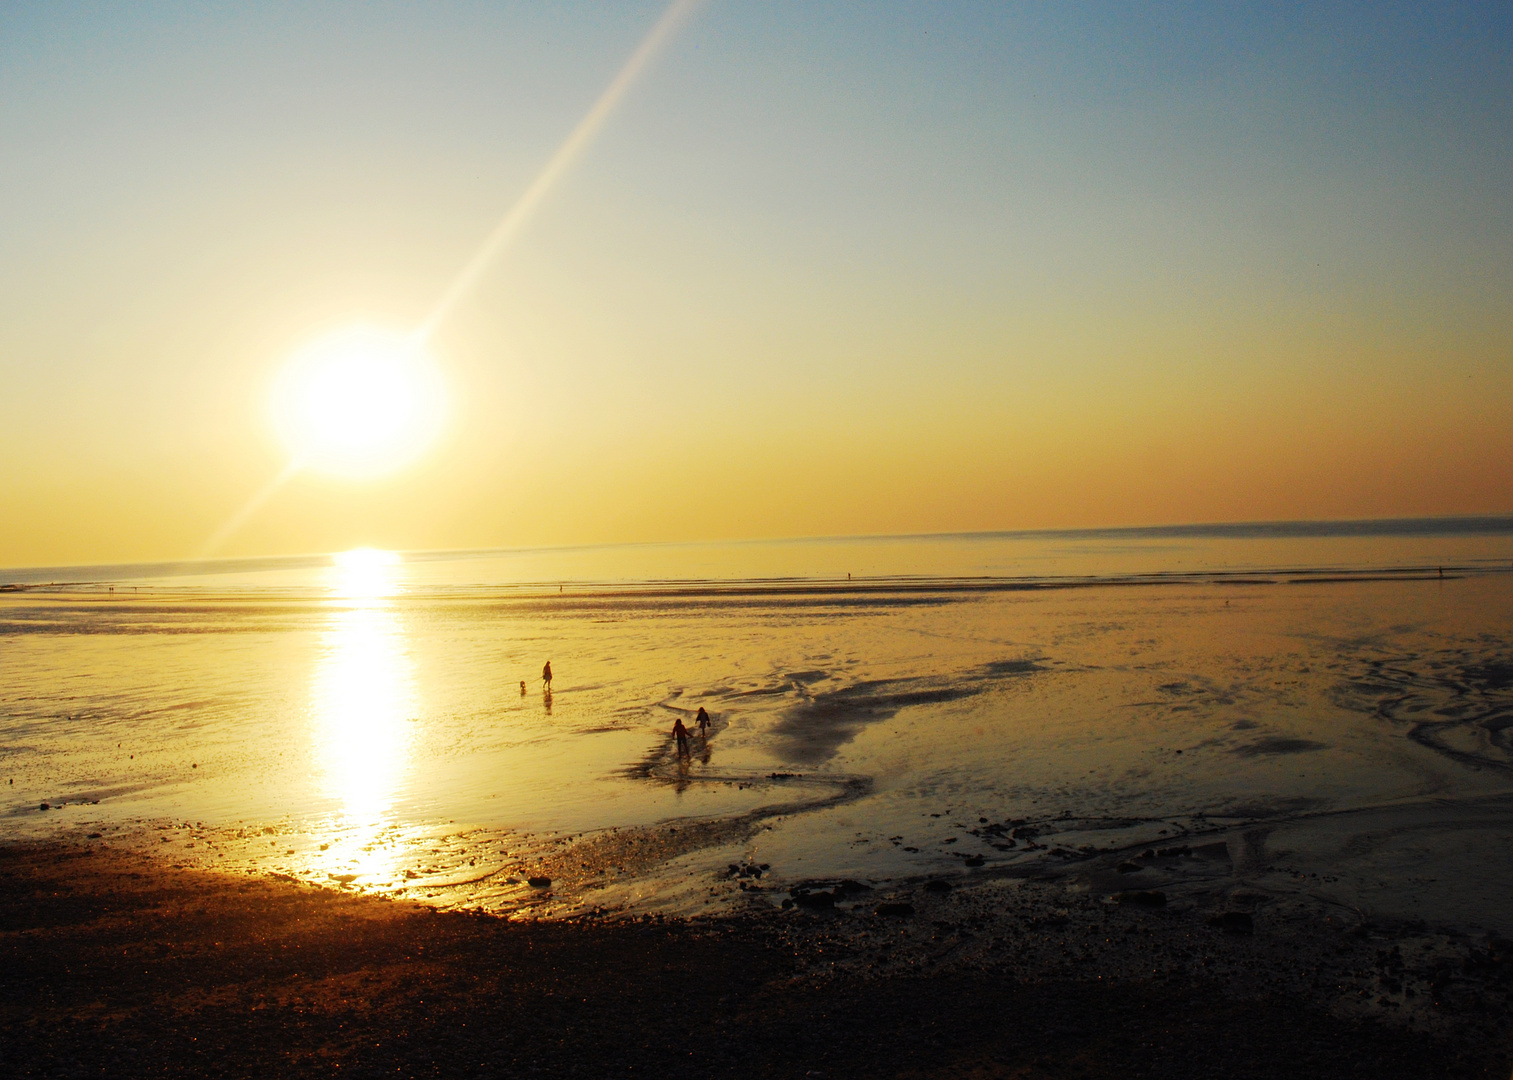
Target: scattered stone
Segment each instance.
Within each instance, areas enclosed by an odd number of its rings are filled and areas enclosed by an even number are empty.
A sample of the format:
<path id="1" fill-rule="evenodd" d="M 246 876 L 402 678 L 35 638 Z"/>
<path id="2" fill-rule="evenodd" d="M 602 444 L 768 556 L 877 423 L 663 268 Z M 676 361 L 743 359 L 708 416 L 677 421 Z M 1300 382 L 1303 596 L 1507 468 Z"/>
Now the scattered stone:
<path id="1" fill-rule="evenodd" d="M 885 902 L 878 905 L 875 910 L 875 915 L 882 916 L 911 917 L 916 913 L 913 905 L 906 902 Z"/>
<path id="2" fill-rule="evenodd" d="M 534 876 L 527 879 L 527 883 L 530 887 L 541 889 L 552 887 L 552 879 L 544 876 Z"/>
<path id="3" fill-rule="evenodd" d="M 1190 849 L 1186 844 L 1178 847 L 1171 847 L 1159 849 L 1155 853 L 1160 857 L 1178 857 L 1190 854 Z"/>
<path id="4" fill-rule="evenodd" d="M 834 893 L 826 891 L 811 892 L 800 890 L 792 893 L 791 896 L 793 903 L 800 907 L 813 910 L 834 909 L 836 897 Z"/>
<path id="5" fill-rule="evenodd" d="M 848 896 L 859 893 L 872 891 L 871 887 L 862 883 L 848 879 L 835 886 L 833 891 L 837 897 Z"/>
<path id="6" fill-rule="evenodd" d="M 99 832 L 93 832 L 88 834 L 87 835 L 86 839 L 99 839 L 103 837 L 103 834 Z"/>
<path id="7" fill-rule="evenodd" d="M 1117 867 L 1117 871 L 1122 874 L 1141 872 L 1146 868 L 1134 862 L 1124 862 Z"/>
<path id="8" fill-rule="evenodd" d="M 980 856 L 971 856 L 964 861 L 964 865 L 968 867 L 979 867 L 984 865 L 984 858 Z"/>
<path id="9" fill-rule="evenodd" d="M 1156 891 L 1139 891 L 1127 891 L 1115 894 L 1114 899 L 1119 904 L 1150 908 L 1164 907 L 1168 901 L 1164 892 Z"/>
<path id="10" fill-rule="evenodd" d="M 39 811 L 46 811 L 50 809 L 50 804 L 47 802 L 43 802 L 39 804 Z"/>
<path id="11" fill-rule="evenodd" d="M 949 882 L 938 879 L 934 879 L 925 883 L 923 886 L 924 891 L 931 893 L 944 895 L 952 891 L 953 887 Z"/>
<path id="12" fill-rule="evenodd" d="M 1210 917 L 1207 921 L 1209 926 L 1234 934 L 1250 934 L 1254 932 L 1254 922 L 1252 917 L 1249 913 L 1237 911 L 1226 911 Z"/>

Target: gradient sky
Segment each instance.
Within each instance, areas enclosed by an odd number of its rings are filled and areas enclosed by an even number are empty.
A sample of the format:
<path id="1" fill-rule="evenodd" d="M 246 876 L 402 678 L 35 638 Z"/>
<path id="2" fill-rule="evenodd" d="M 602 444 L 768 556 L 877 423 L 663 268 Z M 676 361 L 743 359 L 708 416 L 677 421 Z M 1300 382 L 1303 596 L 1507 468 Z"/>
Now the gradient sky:
<path id="1" fill-rule="evenodd" d="M 435 548 L 1513 511 L 1513 4 L 821 4 L 714 0 L 669 44 L 507 252 L 432 339 L 454 403 L 442 443 L 403 473 L 358 482 L 302 473 L 289 482 L 217 554 L 276 554 L 356 547 Z M 192 555 L 286 463 L 267 406 L 279 367 L 312 334 L 362 321 L 409 331 L 580 119 L 661 13 L 662 4 L 0 4 L 0 566 L 176 558 Z"/>

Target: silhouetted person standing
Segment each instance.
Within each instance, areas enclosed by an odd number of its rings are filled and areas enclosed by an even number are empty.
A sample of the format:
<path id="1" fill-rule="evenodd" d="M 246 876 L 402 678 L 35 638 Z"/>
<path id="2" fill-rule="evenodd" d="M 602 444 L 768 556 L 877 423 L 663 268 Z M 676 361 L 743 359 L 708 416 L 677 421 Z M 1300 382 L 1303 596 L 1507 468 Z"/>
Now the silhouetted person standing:
<path id="1" fill-rule="evenodd" d="M 680 758 L 689 757 L 688 732 L 680 715 L 675 721 L 673 732 L 677 746 L 677 753 Z"/>
<path id="2" fill-rule="evenodd" d="M 707 738 L 708 730 L 711 723 L 711 719 L 705 708 L 701 706 L 698 710 L 696 717 L 696 724 L 701 738 Z"/>
<path id="3" fill-rule="evenodd" d="M 542 678 L 546 691 L 550 693 L 553 676 L 550 661 L 548 660 L 543 667 Z"/>

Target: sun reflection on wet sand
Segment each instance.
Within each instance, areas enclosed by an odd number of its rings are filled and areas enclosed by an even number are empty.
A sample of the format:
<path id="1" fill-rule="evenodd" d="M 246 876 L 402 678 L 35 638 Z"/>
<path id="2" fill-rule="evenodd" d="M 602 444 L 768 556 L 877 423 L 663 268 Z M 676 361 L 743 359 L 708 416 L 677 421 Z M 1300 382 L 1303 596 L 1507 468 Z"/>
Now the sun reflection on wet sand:
<path id="1" fill-rule="evenodd" d="M 360 548 L 333 554 L 329 586 L 334 598 L 345 600 L 376 600 L 393 596 L 397 590 L 396 566 L 401 562 L 396 552 L 367 548 Z"/>
<path id="2" fill-rule="evenodd" d="M 312 733 L 326 793 L 341 803 L 342 827 L 335 828 L 323 860 L 334 874 L 353 874 L 367 880 L 384 881 L 393 875 L 392 856 L 381 838 L 396 791 L 408 768 L 411 738 L 409 728 L 418 706 L 413 668 L 403 627 L 392 605 L 398 559 L 393 553 L 365 549 L 341 554 L 333 559 L 331 587 L 335 603 L 323 641 L 312 686 Z"/>

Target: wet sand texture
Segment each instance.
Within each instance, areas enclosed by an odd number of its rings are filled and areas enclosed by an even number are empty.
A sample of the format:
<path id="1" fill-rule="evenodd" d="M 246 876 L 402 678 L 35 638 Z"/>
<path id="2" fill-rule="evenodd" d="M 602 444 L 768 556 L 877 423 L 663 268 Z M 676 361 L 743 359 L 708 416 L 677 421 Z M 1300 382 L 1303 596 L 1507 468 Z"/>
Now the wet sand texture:
<path id="1" fill-rule="evenodd" d="M 714 920 L 518 923 L 335 892 L 280 880 L 168 869 L 143 856 L 92 846 L 12 844 L 0 849 L 0 1069 L 6 1076 L 463 1076 L 1194 1077 L 1507 1077 L 1510 1064 L 1505 1014 L 1488 996 L 1506 987 L 1513 958 L 1487 948 L 1466 953 L 1461 1024 L 1452 1038 L 1343 1019 L 1279 993 L 1162 972 L 1160 912 L 1123 904 L 1103 916 L 1109 940 L 1141 933 L 1157 944 L 1149 976 L 1107 980 L 1068 954 L 1083 911 L 1052 912 L 1021 933 L 1038 944 L 1017 962 L 975 966 L 925 964 L 891 975 L 830 974 L 834 960 L 887 954 L 889 935 L 935 916 L 944 953 L 969 933 L 953 891 L 922 892 L 917 908 L 883 915 L 797 910 Z M 1204 950 L 1254 940 L 1238 926 L 1205 930 Z M 1380 945 L 1366 933 L 1355 938 L 1363 951 Z"/>

